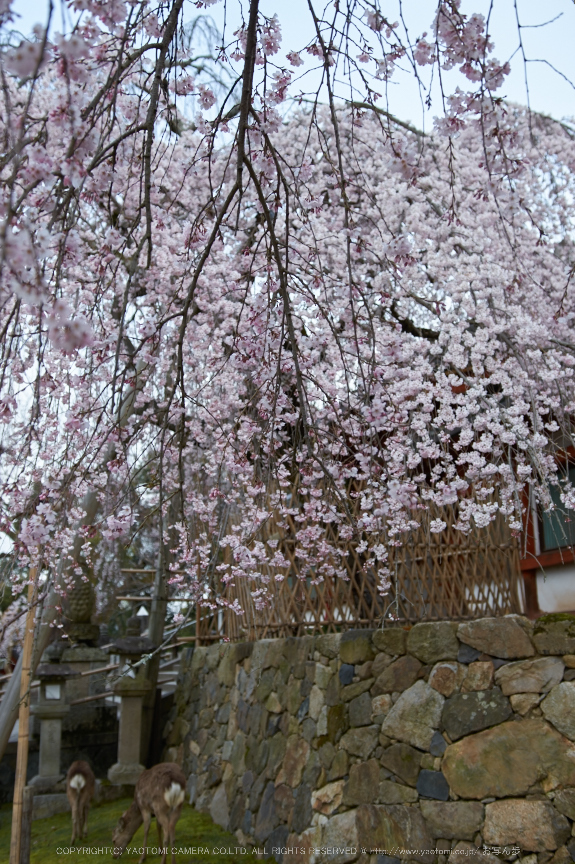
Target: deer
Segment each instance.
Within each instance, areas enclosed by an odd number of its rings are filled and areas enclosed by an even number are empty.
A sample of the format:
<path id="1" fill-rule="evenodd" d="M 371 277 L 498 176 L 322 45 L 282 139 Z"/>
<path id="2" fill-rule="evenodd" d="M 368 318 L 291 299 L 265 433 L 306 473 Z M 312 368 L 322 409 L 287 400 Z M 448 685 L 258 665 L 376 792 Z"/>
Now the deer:
<path id="1" fill-rule="evenodd" d="M 71 845 L 77 840 L 87 836 L 87 825 L 88 815 L 95 788 L 95 777 L 88 763 L 84 761 L 78 760 L 73 762 L 68 770 L 66 778 L 66 792 L 71 807 L 72 819 L 72 830 Z"/>
<path id="2" fill-rule="evenodd" d="M 147 850 L 147 841 L 152 815 L 156 817 L 159 841 L 162 851 L 162 864 L 166 862 L 167 847 L 172 846 L 171 864 L 175 864 L 174 846 L 175 840 L 175 827 L 180 815 L 185 795 L 186 781 L 184 773 L 177 764 L 168 762 L 156 765 L 142 773 L 136 783 L 133 802 L 120 818 L 113 834 L 114 858 L 120 857 L 141 824 L 144 823 L 143 852 L 139 860 L 139 864 L 145 861 Z"/>

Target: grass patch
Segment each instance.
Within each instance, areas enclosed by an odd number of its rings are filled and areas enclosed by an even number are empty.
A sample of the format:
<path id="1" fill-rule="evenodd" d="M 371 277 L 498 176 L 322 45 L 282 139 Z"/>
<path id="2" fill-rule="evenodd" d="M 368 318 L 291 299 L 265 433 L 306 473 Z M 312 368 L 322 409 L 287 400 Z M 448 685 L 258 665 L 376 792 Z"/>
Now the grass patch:
<path id="1" fill-rule="evenodd" d="M 176 855 L 177 864 L 254 864 L 263 860 L 254 854 L 235 853 L 233 848 L 238 846 L 237 838 L 213 823 L 209 816 L 198 812 L 186 803 L 176 827 L 176 837 L 175 848 L 203 847 L 209 851 L 195 855 L 182 853 Z M 97 854 L 69 851 L 65 854 L 56 852 L 60 848 L 69 849 L 71 833 L 71 817 L 68 813 L 32 822 L 31 864 L 96 864 L 100 861 L 113 861 L 111 853 Z M 132 801 L 127 798 L 93 807 L 89 814 L 87 840 L 77 844 L 76 847 L 112 847 L 112 832 L 120 815 Z M 0 811 L 0 861 L 9 861 L 11 824 L 11 805 L 3 805 Z M 141 846 L 143 839 L 143 825 L 135 835 L 132 842 L 120 860 L 137 864 L 139 854 L 129 854 L 128 849 Z M 158 847 L 158 837 L 154 819 L 148 837 L 148 847 Z M 149 854 L 147 860 L 152 864 L 161 860 L 160 855 Z M 167 864 L 171 862 L 171 854 L 167 855 Z M 275 859 L 267 859 L 273 864 Z"/>

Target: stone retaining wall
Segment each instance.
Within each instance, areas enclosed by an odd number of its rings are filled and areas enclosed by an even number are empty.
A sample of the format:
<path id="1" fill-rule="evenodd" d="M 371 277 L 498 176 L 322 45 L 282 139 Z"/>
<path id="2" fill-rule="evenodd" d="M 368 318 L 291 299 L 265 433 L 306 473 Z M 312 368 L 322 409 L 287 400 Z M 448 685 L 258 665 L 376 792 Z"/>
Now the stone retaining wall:
<path id="1" fill-rule="evenodd" d="M 175 705 L 166 729 L 168 759 L 179 760 L 187 774 L 191 801 L 244 843 L 273 852 L 278 862 L 389 863 L 389 858 L 453 864 L 473 855 L 477 864 L 495 864 L 496 858 L 533 864 L 569 864 L 575 856 L 575 616 L 550 614 L 533 624 L 519 615 L 465 622 L 420 623 L 410 629 L 356 630 L 347 633 L 198 648 L 183 660 Z"/>

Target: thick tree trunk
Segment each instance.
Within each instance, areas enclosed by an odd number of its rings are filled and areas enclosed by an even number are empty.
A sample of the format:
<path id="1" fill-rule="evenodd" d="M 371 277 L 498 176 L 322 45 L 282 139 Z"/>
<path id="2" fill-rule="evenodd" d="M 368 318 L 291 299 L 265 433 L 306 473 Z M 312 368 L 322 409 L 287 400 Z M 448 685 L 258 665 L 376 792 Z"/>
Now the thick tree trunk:
<path id="1" fill-rule="evenodd" d="M 10 864 L 21 864 L 21 850 L 23 811 L 28 762 L 31 670 L 36 612 L 35 602 L 37 597 L 38 575 L 36 568 L 32 568 L 30 575 L 30 582 L 28 592 L 28 609 L 26 617 L 22 662 L 19 705 L 19 726 L 17 759 L 13 800 L 10 854 Z"/>
<path id="2" fill-rule="evenodd" d="M 157 646 L 162 644 L 167 606 L 166 556 L 160 553 L 154 583 L 148 633 L 150 640 Z M 147 679 L 152 687 L 144 697 L 143 704 L 143 709 L 141 743 L 141 760 L 143 764 L 147 765 L 149 751 L 158 678 L 161 656 L 159 651 L 147 665 Z"/>
<path id="3" fill-rule="evenodd" d="M 22 825 L 21 830 L 20 859 L 19 864 L 30 864 L 31 842 L 32 817 L 34 793 L 34 788 L 31 786 L 25 786 L 23 794 Z"/>

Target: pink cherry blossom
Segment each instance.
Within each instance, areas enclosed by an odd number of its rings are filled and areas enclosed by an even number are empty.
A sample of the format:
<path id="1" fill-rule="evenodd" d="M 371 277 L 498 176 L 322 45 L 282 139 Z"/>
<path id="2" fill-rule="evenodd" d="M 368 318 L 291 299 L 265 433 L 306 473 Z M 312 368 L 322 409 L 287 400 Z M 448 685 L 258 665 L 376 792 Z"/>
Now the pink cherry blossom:
<path id="1" fill-rule="evenodd" d="M 7 70 L 21 78 L 26 78 L 34 73 L 45 58 L 42 43 L 23 40 L 17 48 L 10 49 L 6 52 L 4 61 Z"/>
<path id="2" fill-rule="evenodd" d="M 294 51 L 290 51 L 286 56 L 292 66 L 297 67 L 303 65 L 303 61 L 298 53 Z"/>
<path id="3" fill-rule="evenodd" d="M 272 55 L 278 52 L 281 42 L 281 29 L 277 13 L 270 19 L 266 19 L 262 29 L 262 50 L 265 55 Z"/>
<path id="4" fill-rule="evenodd" d="M 216 99 L 211 89 L 205 85 L 199 85 L 197 88 L 198 95 L 198 99 L 203 110 L 207 110 L 212 107 L 216 103 Z"/>

